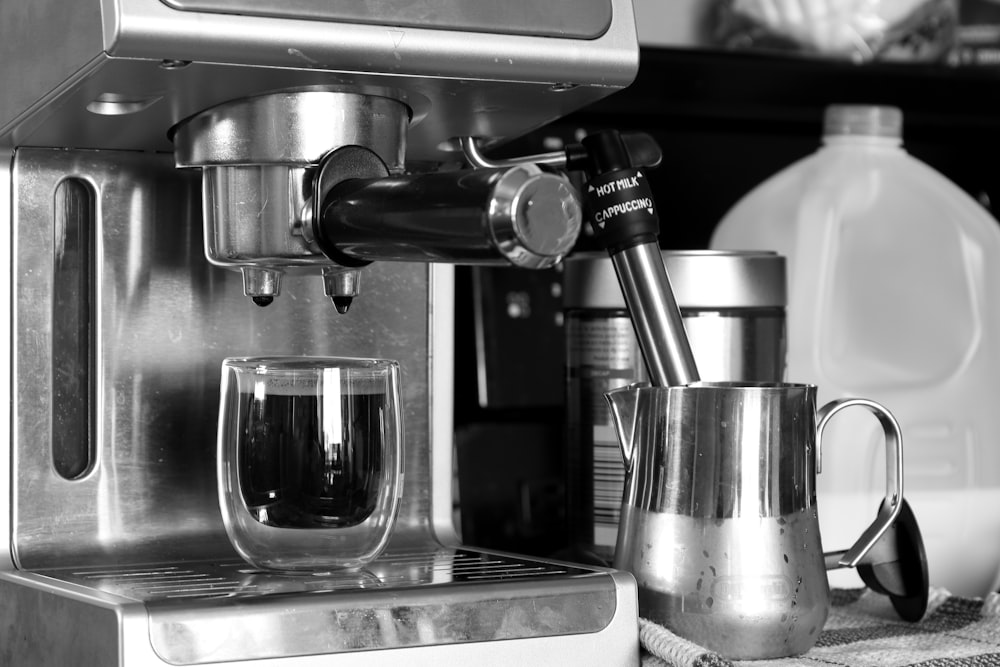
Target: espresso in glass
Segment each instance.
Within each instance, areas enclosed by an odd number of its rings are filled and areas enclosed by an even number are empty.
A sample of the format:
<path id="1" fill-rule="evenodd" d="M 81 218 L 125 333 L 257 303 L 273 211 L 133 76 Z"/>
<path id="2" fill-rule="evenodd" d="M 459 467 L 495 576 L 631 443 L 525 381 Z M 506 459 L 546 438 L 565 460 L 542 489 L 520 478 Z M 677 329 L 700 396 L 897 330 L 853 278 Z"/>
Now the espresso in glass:
<path id="1" fill-rule="evenodd" d="M 324 429 L 323 423 L 332 419 L 320 399 L 312 395 L 273 395 L 263 403 L 248 393 L 240 396 L 247 404 L 240 414 L 246 418 L 240 430 L 239 456 L 241 492 L 248 509 L 258 521 L 272 526 L 292 528 L 354 526 L 368 518 L 376 507 L 383 466 L 381 453 L 384 446 L 384 394 L 344 394 L 335 408 L 345 422 L 332 424 L 336 437 Z"/>

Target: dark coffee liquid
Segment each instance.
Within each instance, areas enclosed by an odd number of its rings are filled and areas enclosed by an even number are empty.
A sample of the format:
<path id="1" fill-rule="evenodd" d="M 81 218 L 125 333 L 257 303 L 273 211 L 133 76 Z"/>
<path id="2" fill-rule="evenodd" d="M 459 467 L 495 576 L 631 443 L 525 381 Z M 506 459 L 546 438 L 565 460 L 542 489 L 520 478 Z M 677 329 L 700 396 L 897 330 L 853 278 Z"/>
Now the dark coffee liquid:
<path id="1" fill-rule="evenodd" d="M 354 394 L 341 396 L 339 421 L 323 413 L 323 407 L 316 395 L 292 395 L 270 394 L 261 402 L 251 394 L 243 394 L 241 415 L 239 453 L 240 485 L 243 498 L 252 515 L 261 523 L 284 528 L 316 528 L 347 527 L 359 524 L 374 511 L 382 478 L 385 396 L 381 394 Z"/>

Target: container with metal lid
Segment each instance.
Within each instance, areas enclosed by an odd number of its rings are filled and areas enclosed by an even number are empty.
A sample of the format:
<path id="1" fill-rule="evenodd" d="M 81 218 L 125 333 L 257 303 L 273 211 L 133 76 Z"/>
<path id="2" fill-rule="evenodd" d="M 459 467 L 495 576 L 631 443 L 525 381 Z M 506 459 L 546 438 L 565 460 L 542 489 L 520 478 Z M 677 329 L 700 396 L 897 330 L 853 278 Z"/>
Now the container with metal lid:
<path id="1" fill-rule="evenodd" d="M 585 253 L 570 257 L 564 264 L 564 298 L 567 363 L 568 462 L 568 513 L 575 548 L 588 551 L 607 562 L 613 555 L 625 474 L 604 393 L 612 389 L 646 379 L 645 367 L 612 263 L 605 253 Z M 746 380 L 780 381 L 784 378 L 786 341 L 785 316 L 786 294 L 785 257 L 765 251 L 691 251 L 663 251 L 665 265 L 702 381 Z"/>

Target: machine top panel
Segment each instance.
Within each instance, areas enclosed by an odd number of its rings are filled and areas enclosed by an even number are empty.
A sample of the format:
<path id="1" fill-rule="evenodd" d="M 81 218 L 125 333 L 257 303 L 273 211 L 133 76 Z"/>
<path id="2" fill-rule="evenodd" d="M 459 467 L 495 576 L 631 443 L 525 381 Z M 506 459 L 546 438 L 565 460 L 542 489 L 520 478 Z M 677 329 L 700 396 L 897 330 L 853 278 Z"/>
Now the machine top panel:
<path id="1" fill-rule="evenodd" d="M 432 0 L 372 0 L 362 3 L 351 0 L 232 0 L 161 0 L 166 4 L 179 10 L 287 18 L 309 19 L 415 28 L 427 28 L 503 34 L 593 39 L 603 35 L 610 25 L 612 16 L 611 0 L 573 0 L 573 11 L 567 12 L 564 3 L 539 2 L 535 0 Z"/>
<path id="2" fill-rule="evenodd" d="M 639 53 L 631 0 L 575 0 L 568 2 L 445 0 L 95 0 L 66 5 L 62 0 L 38 0 L 34 3 L 0 3 L 0 145 L 172 152 L 169 130 L 179 122 L 216 105 L 281 90 L 322 89 L 388 97 L 406 105 L 411 113 L 405 150 L 406 162 L 455 162 L 457 137 L 472 136 L 484 138 L 486 150 L 577 110 L 630 84 L 638 69 Z"/>

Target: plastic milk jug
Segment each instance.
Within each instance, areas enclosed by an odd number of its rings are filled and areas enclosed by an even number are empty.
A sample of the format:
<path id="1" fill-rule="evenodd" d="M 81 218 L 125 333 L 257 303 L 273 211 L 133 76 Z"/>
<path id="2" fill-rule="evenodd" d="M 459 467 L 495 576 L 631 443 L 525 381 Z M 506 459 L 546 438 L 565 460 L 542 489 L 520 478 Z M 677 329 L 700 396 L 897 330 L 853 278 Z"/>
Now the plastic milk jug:
<path id="1" fill-rule="evenodd" d="M 788 258 L 788 381 L 817 384 L 820 403 L 842 396 L 861 396 L 881 402 L 898 418 L 903 431 L 904 491 L 919 524 L 926 550 L 931 584 L 961 595 L 982 595 L 997 587 L 1000 568 L 1000 226 L 987 210 L 941 174 L 904 151 L 901 110 L 892 107 L 836 105 L 826 109 L 821 147 L 755 187 L 726 214 L 712 236 L 712 249 L 773 250 Z M 846 542 L 874 516 L 884 489 L 881 431 L 873 418 L 845 415 L 824 441 L 817 493 L 821 535 L 831 544 Z M 833 586 L 862 586 L 853 570 L 831 574 Z M 838 509 L 824 514 L 824 505 Z"/>

